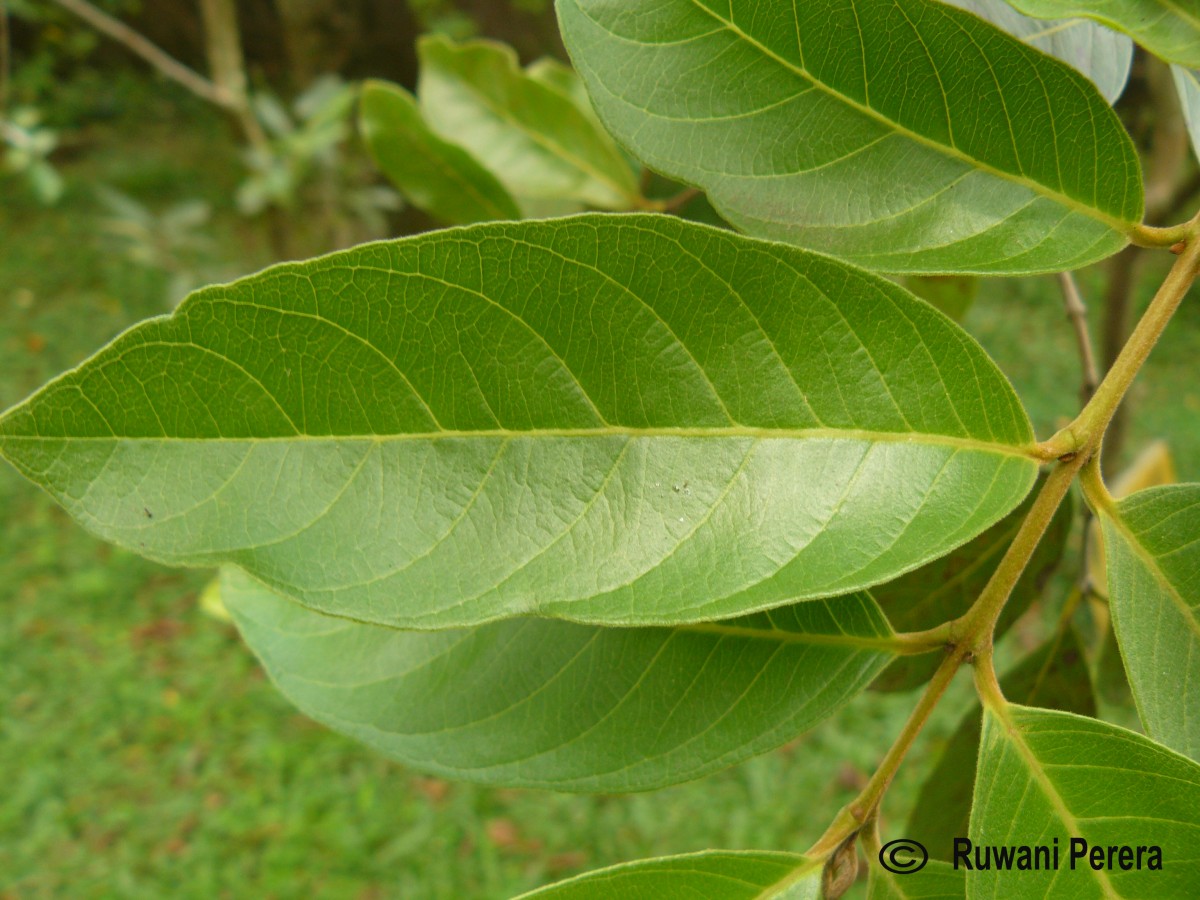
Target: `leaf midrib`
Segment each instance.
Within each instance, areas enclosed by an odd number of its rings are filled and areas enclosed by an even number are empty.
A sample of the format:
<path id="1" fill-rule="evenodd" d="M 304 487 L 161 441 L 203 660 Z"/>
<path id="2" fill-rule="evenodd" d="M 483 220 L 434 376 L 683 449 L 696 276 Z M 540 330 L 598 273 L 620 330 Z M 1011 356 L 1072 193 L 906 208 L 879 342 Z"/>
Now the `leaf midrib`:
<path id="1" fill-rule="evenodd" d="M 958 159 L 976 169 L 1029 189 L 1035 194 L 1045 197 L 1097 221 L 1122 234 L 1128 235 L 1136 223 L 1122 220 L 1029 178 L 999 169 L 962 151 L 954 145 L 940 143 L 916 132 L 838 91 L 814 76 L 807 69 L 780 56 L 739 28 L 735 23 L 723 18 L 696 0 L 688 0 L 699 10 L 708 15 L 732 33 L 784 68 L 810 81 L 814 87 L 895 132 L 937 152 Z"/>
<path id="2" fill-rule="evenodd" d="M 1059 792 L 1036 756 L 1025 740 L 1019 725 L 1012 718 L 1007 704 L 990 705 L 987 710 L 995 715 L 1005 735 L 1024 761 L 1031 778 L 1040 789 L 1048 802 L 1057 814 L 1069 835 L 1083 835 L 1079 821 L 1067 806 L 1065 800 Z M 1093 870 L 1089 868 L 1096 881 L 1104 892 L 1106 897 L 1118 898 L 1124 896 L 1117 892 L 1103 870 Z"/>
<path id="3" fill-rule="evenodd" d="M 625 437 L 631 439 L 664 438 L 696 439 L 807 440 L 841 440 L 877 443 L 909 443 L 991 453 L 1037 462 L 1041 461 L 1033 444 L 1011 444 L 980 439 L 916 432 L 886 432 L 861 429 L 816 428 L 778 429 L 744 426 L 714 427 L 656 427 L 648 428 L 605 426 L 605 427 L 514 430 L 507 429 L 445 430 L 388 434 L 311 435 L 307 434 L 234 437 L 196 437 L 97 435 L 13 435 L 0 433 L 0 449 L 6 443 L 65 442 L 182 443 L 235 443 L 349 442 L 360 441 L 378 443 L 478 439 L 539 439 Z M 4 424 L 5 417 L 0 417 L 0 427 Z"/>
<path id="4" fill-rule="evenodd" d="M 1142 544 L 1119 513 L 1117 505 L 1114 504 L 1102 512 L 1125 539 L 1126 546 L 1143 562 L 1153 579 L 1157 582 L 1188 624 L 1196 640 L 1200 642 L 1200 622 L 1197 618 L 1196 611 L 1191 608 L 1160 567 L 1155 556 Z"/>

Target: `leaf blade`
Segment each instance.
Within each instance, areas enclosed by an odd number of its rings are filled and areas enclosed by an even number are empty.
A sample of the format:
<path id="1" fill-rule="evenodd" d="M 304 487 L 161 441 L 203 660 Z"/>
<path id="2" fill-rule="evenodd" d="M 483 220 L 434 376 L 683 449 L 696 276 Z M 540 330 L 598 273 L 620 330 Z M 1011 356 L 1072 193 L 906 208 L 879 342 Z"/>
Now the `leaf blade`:
<path id="1" fill-rule="evenodd" d="M 1090 0 L 1086 5 L 1073 0 L 1009 0 L 1010 4 L 1027 15 L 1042 18 L 1087 17 L 1130 35 L 1137 42 L 1166 61 L 1200 68 L 1200 10 L 1189 8 L 1177 0 Z"/>
<path id="2" fill-rule="evenodd" d="M 983 713 L 982 707 L 976 704 L 961 720 L 936 765 L 924 782 L 907 823 L 905 834 L 921 842 L 935 859 L 949 860 L 953 859 L 954 839 L 968 834 Z M 1095 715 L 1096 705 L 1083 649 L 1073 629 L 1068 629 L 1029 655 L 1000 680 L 1003 691 L 1023 705 L 1056 709 L 1087 716 Z"/>
<path id="3" fill-rule="evenodd" d="M 959 900 L 965 896 L 966 886 L 965 872 L 955 869 L 942 860 L 930 859 L 920 871 L 911 874 L 897 875 L 877 865 L 871 865 L 868 900 Z"/>
<path id="4" fill-rule="evenodd" d="M 951 5 L 974 13 L 1021 40 L 1067 63 L 1091 80 L 1111 105 L 1121 96 L 1129 78 L 1133 55 L 1133 41 L 1127 35 L 1112 31 L 1104 26 L 1084 18 L 1050 21 L 1034 19 L 1018 12 L 1004 0 L 943 0 Z"/>
<path id="5" fill-rule="evenodd" d="M 721 618 L 867 587 L 922 564 L 973 537 L 1015 507 L 1030 490 L 1037 468 L 1030 424 L 1011 387 L 978 345 L 946 318 L 888 282 L 829 259 L 664 217 L 586 216 L 558 222 L 495 223 L 360 248 L 197 292 L 171 316 L 146 322 L 0 419 L 0 452 L 49 490 L 94 532 L 147 556 L 180 566 L 234 563 L 314 609 L 401 628 L 455 627 L 531 613 L 602 624 L 670 624 Z"/>
<path id="6" fill-rule="evenodd" d="M 720 3 L 697 0 L 613 5 L 597 0 L 558 0 L 560 21 L 569 50 L 608 128 L 654 169 L 704 188 L 724 217 L 747 232 L 800 244 L 885 271 L 1010 273 L 1061 270 L 1106 256 L 1121 247 L 1142 213 L 1140 173 L 1134 148 L 1112 112 L 1085 78 L 963 12 L 924 0 L 857 0 L 852 4 Z M 1047 114 L 1015 121 L 1007 110 L 1017 96 L 1046 98 Z M 976 88 L 949 95 L 941 86 L 940 61 L 953 60 L 955 81 L 977 79 Z M 1027 90 L 993 81 L 996 66 L 1028 78 Z M 1086 151 L 1066 162 L 1055 148 L 1057 139 Z M 1037 130 L 1054 119 L 1076 123 L 1060 134 Z M 864 55 L 836 37 L 839 33 L 861 34 Z M 970 43 L 982 56 L 968 67 L 959 52 Z M 741 73 L 734 92 L 723 75 L 726 64 Z"/>
<path id="7" fill-rule="evenodd" d="M 976 870 L 968 873 L 968 897 L 979 898 L 1052 894 L 1055 898 L 1095 897 L 1188 896 L 1200 875 L 1200 862 L 1188 853 L 1200 835 L 1200 766 L 1138 734 L 1088 718 L 1065 713 L 1008 706 L 1001 710 L 986 709 L 970 834 L 975 845 L 1046 845 L 1059 838 L 1061 863 L 1058 869 L 1002 872 Z M 1092 845 L 1154 845 L 1161 848 L 1162 870 L 1097 871 L 1085 862 L 1072 871 L 1068 857 L 1070 837 L 1080 837 Z"/>
<path id="8" fill-rule="evenodd" d="M 521 218 L 516 203 L 500 183 L 485 167 L 459 146 L 441 139 L 426 126 L 413 98 L 399 86 L 379 81 L 366 81 L 363 86 L 360 103 L 360 127 L 368 149 L 379 168 L 411 202 L 446 224 L 469 224 L 474 222 Z"/>
<path id="9" fill-rule="evenodd" d="M 222 576 L 222 599 L 244 637 L 282 693 L 307 715 L 407 766 L 436 775 L 492 785 L 606 793 L 649 790 L 697 778 L 779 746 L 823 720 L 861 691 L 893 655 L 886 645 L 892 630 L 867 594 L 807 603 L 750 618 L 666 629 L 607 628 L 540 619 L 508 620 L 467 630 L 407 632 L 328 617 L 305 608 L 231 568 Z"/>
<path id="10" fill-rule="evenodd" d="M 601 209 L 622 210 L 638 206 L 637 179 L 613 141 L 569 95 L 546 83 L 544 68 L 537 78 L 519 69 L 514 51 L 504 45 L 481 40 L 455 45 L 443 37 L 427 36 L 417 44 L 421 67 L 418 95 L 422 111 L 434 131 L 461 144 L 483 161 L 517 198 L 528 204 L 575 202 Z"/>
<path id="11" fill-rule="evenodd" d="M 628 863 L 589 873 L 523 895 L 519 900 L 605 900 L 612 897 L 680 898 L 707 897 L 732 900 L 819 900 L 821 893 L 821 867 L 798 856 L 781 853 L 717 851 L 697 853 Z M 773 890 L 781 881 L 800 875 L 797 881 L 786 890 Z"/>
<path id="12" fill-rule="evenodd" d="M 1138 711 L 1150 736 L 1192 759 L 1200 759 L 1200 698 L 1195 690 L 1180 690 L 1180 677 L 1187 686 L 1200 680 L 1200 524 L 1200 485 L 1188 484 L 1146 489 L 1099 510 L 1108 572 L 1109 603 L 1113 625 Z"/>

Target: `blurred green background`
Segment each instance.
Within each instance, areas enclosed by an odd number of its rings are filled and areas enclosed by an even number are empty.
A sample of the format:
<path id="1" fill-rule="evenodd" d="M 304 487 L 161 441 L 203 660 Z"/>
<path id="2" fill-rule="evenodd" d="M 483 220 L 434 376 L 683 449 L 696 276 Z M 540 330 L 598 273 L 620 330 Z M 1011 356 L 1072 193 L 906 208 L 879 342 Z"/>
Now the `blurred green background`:
<path id="1" fill-rule="evenodd" d="M 914 698 L 867 693 L 830 723 L 781 750 L 692 784 L 644 795 L 595 797 L 481 788 L 421 777 L 307 721 L 275 692 L 229 625 L 201 611 L 196 600 L 210 573 L 168 571 L 96 541 L 10 468 L 0 470 L 0 897 L 504 897 L 588 869 L 634 858 L 714 847 L 803 850 L 863 783 L 903 721 Z M 283 255 L 308 256 L 352 241 L 429 227 L 424 217 L 385 203 L 350 208 L 329 204 L 321 178 L 368 198 L 380 186 L 352 133 L 339 143 L 333 169 L 302 180 L 285 201 L 257 209 L 244 201 L 249 171 L 239 142 L 223 114 L 152 73 L 69 17 L 15 3 L 8 106 L 32 109 L 56 142 L 45 158 L 60 182 L 54 192 L 18 172 L 0 178 L 0 409 L 9 406 L 140 318 L 166 313 L 190 286 L 249 273 Z M 391 4 L 387 29 L 357 23 L 358 42 L 318 26 L 311 47 L 284 46 L 257 2 L 244 23 L 252 77 L 293 98 L 325 71 L 393 78 L 411 85 L 415 35 L 434 27 L 460 37 L 484 32 L 516 43 L 524 59 L 561 52 L 545 1 Z M 965 321 L 1016 383 L 1044 437 L 1076 410 L 1080 366 L 1053 278 L 985 282 Z M 1152 437 L 1167 437 L 1182 477 L 1200 478 L 1200 306 L 1192 297 L 1138 384 L 1128 455 Z M 961 678 L 906 765 L 884 809 L 889 823 L 900 826 L 921 779 L 971 698 Z M 182 58 L 198 56 L 187 2 L 168 3 L 153 14 L 118 0 L 103 5 L 126 16 Z M 1142 305 L 1166 261 L 1154 261 L 1134 297 Z M 1085 296 L 1102 294 L 1105 271 L 1081 275 Z M 1032 629 L 1017 628 L 1008 643 L 1028 646 Z M 1055 587 L 1031 621 L 1052 614 Z M 342 50 L 331 59 L 322 49 L 331 40 Z"/>

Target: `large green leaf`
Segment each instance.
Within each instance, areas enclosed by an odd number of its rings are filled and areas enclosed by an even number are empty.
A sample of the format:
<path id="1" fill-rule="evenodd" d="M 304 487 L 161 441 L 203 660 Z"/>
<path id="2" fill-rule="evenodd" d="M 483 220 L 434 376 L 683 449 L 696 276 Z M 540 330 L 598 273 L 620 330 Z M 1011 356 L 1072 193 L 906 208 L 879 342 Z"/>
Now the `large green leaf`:
<path id="1" fill-rule="evenodd" d="M 1176 65 L 1171 66 L 1185 121 L 1196 157 L 1200 160 L 1200 71 Z"/>
<path id="2" fill-rule="evenodd" d="M 1103 258 L 1121 248 L 1142 214 L 1141 176 L 1135 149 L 1112 110 L 1085 77 L 961 10 L 927 0 L 557 0 L 565 41 L 604 121 L 647 165 L 704 188 L 722 215 L 746 231 L 832 253 L 886 271 L 1012 273 L 1063 270 Z"/>
<path id="3" fill-rule="evenodd" d="M 1018 12 L 1004 0 L 942 0 L 949 4 L 974 13 L 1032 46 L 1066 62 L 1091 80 L 1111 104 L 1121 96 L 1129 78 L 1133 56 L 1133 42 L 1129 37 L 1085 18 L 1077 18 L 1055 21 L 1031 18 Z"/>
<path id="4" fill-rule="evenodd" d="M 512 619 L 473 628 L 433 632 L 409 632 L 328 617 L 280 596 L 235 570 L 224 572 L 221 598 L 281 692 L 310 716 L 411 767 L 454 778 L 496 784 L 598 792 L 644 790 L 693 779 L 783 744 L 828 716 L 865 687 L 891 657 L 885 643 L 892 633 L 877 606 L 864 594 L 806 603 L 739 619 L 670 628 L 611 628 L 532 618 Z"/>
<path id="5" fill-rule="evenodd" d="M 402 87 L 379 81 L 368 81 L 363 85 L 360 110 L 360 123 L 366 145 L 382 171 L 412 203 L 447 224 L 467 224 L 483 221 L 520 218 L 520 212 L 512 198 L 496 178 L 473 157 L 459 146 L 443 140 L 428 128 L 413 98 Z"/>
<path id="6" fill-rule="evenodd" d="M 1200 766 L 1136 733 L 1074 714 L 1011 706 L 986 710 L 969 838 L 977 846 L 1059 845 L 1059 868 L 1019 871 L 975 870 L 968 873 L 968 896 L 973 899 L 1026 897 L 1089 898 L 1192 898 L 1200 881 Z M 1108 863 L 1107 847 L 1124 845 L 1150 847 L 1161 848 L 1161 870 L 1150 870 L 1151 853 L 1142 854 L 1142 869 L 1121 869 L 1119 861 Z M 1104 848 L 1105 867 L 1097 872 L 1085 858 L 1070 866 L 1071 838 Z"/>
<path id="7" fill-rule="evenodd" d="M 421 68 L 418 94 L 423 115 L 435 131 L 470 150 L 534 213 L 546 202 L 572 201 L 603 209 L 622 210 L 638 206 L 637 178 L 620 150 L 591 114 L 563 91 L 561 73 L 547 75 L 544 63 L 534 76 L 519 69 L 515 52 L 505 45 L 482 41 L 457 45 L 437 36 L 423 38 L 419 45 Z M 547 78 L 556 80 L 556 87 L 547 85 Z"/>
<path id="8" fill-rule="evenodd" d="M 1128 34 L 1141 45 L 1165 60 L 1194 67 L 1200 67 L 1200 6 L 1192 0 L 1060 0 L 1008 0 L 1011 5 L 1027 15 L 1042 18 L 1067 18 L 1081 16 L 1090 18 Z"/>
<path id="9" fill-rule="evenodd" d="M 197 292 L 170 317 L 146 321 L 0 419 L 0 451 L 97 534 L 165 563 L 207 566 L 231 561 L 303 603 L 338 615 L 402 627 L 457 627 L 523 613 L 610 624 L 668 624 L 730 617 L 805 599 L 842 594 L 893 578 L 973 538 L 1020 503 L 1035 479 L 1031 427 L 1011 387 L 978 345 L 950 320 L 889 282 L 830 259 L 663 216 L 591 216 L 551 222 L 493 223 L 362 247 Z"/>
<path id="10" fill-rule="evenodd" d="M 914 873 L 897 874 L 876 865 L 871 865 L 868 900 L 962 900 L 966 889 L 965 872 L 956 870 L 947 863 L 937 860 L 929 860 L 922 869 Z"/>
<path id="11" fill-rule="evenodd" d="M 873 595 L 895 629 L 904 632 L 924 631 L 965 614 L 984 588 L 1019 530 L 1034 499 L 1032 495 L 1012 513 L 969 543 L 919 569 L 873 589 Z M 1055 513 L 1046 532 L 1013 590 L 996 625 L 994 636 L 1001 637 L 1042 593 L 1043 586 L 1058 566 L 1067 545 L 1074 519 L 1074 504 L 1070 494 Z M 890 691 L 912 690 L 927 683 L 942 660 L 937 654 L 899 657 L 872 686 L 877 690 Z"/>
<path id="12" fill-rule="evenodd" d="M 947 744 L 938 762 L 923 784 L 905 829 L 905 835 L 922 843 L 935 858 L 951 860 L 955 838 L 967 835 L 982 723 L 982 706 L 976 705 L 960 722 Z M 1005 695 L 1025 705 L 1052 708 L 1084 715 L 1095 715 L 1096 705 L 1086 659 L 1074 629 L 1066 629 L 1027 657 L 1001 680 Z"/>
<path id="13" fill-rule="evenodd" d="M 803 857 L 783 853 L 708 851 L 699 853 L 634 862 L 596 871 L 523 895 L 520 900 L 677 900 L 821 900 L 821 865 L 805 861 Z"/>
<path id="14" fill-rule="evenodd" d="M 1141 491 L 1111 505 L 1098 505 L 1104 540 L 1112 620 L 1139 713 L 1148 733 L 1155 739 L 1200 761 L 1200 691 L 1195 686 L 1200 685 L 1200 484 L 1170 485 Z"/>

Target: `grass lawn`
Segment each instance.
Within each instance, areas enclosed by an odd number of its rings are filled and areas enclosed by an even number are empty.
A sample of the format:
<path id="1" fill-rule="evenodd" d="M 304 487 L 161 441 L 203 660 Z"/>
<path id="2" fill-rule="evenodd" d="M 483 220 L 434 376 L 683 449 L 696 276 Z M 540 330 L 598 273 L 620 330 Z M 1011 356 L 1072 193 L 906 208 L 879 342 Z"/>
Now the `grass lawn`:
<path id="1" fill-rule="evenodd" d="M 0 470 L 0 898 L 81 897 L 244 897 L 430 898 L 503 897 L 586 869 L 645 856 L 719 847 L 802 850 L 869 774 L 912 705 L 912 698 L 866 694 L 830 723 L 786 748 L 695 783 L 643 795 L 594 797 L 480 788 L 430 779 L 386 761 L 298 715 L 271 687 L 231 628 L 199 611 L 195 600 L 209 573 L 168 571 L 95 541 L 10 468 Z M 166 275 L 137 267 L 111 251 L 95 232 L 103 212 L 88 186 L 104 181 L 154 208 L 201 196 L 217 208 L 211 230 L 221 264 L 246 273 L 268 261 L 258 231 L 228 209 L 238 171 L 235 151 L 221 140 L 221 124 L 191 105 L 145 98 L 127 118 L 91 128 L 63 169 L 71 186 L 65 201 L 53 210 L 37 208 L 17 181 L 0 182 L 0 408 L 6 407 L 134 321 L 165 310 Z M 1043 435 L 1072 411 L 1078 376 L 1072 339 L 1050 280 L 989 283 L 967 323 L 1015 378 Z M 1192 373 L 1200 351 L 1200 309 L 1191 301 L 1139 389 L 1138 435 L 1169 435 L 1184 476 L 1200 477 L 1200 385 Z M 931 756 L 969 700 L 969 686 L 960 678 L 889 798 L 888 821 L 897 829 Z"/>

